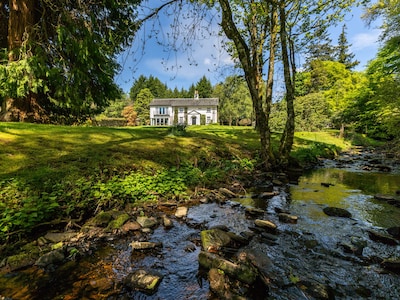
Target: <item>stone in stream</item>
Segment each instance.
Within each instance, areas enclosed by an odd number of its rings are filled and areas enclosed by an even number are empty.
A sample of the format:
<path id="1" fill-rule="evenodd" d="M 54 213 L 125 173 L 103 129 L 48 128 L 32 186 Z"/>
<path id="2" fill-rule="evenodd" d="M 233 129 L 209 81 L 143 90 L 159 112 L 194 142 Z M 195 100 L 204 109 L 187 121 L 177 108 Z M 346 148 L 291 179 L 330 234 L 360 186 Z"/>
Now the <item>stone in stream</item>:
<path id="1" fill-rule="evenodd" d="M 392 236 L 397 239 L 400 239 L 400 226 L 394 226 L 396 227 L 391 227 L 387 229 L 387 232 Z"/>
<path id="2" fill-rule="evenodd" d="M 400 273 L 400 259 L 385 259 L 381 262 L 381 266 L 386 269 L 392 271 L 396 273 Z"/>
<path id="3" fill-rule="evenodd" d="M 351 218 L 352 216 L 352 214 L 348 211 L 346 209 L 335 207 L 325 207 L 323 210 L 323 211 L 326 215 L 331 216 L 347 218 Z"/>
<path id="4" fill-rule="evenodd" d="M 285 213 L 279 213 L 278 216 L 280 221 L 284 223 L 296 224 L 297 223 L 298 217 L 296 216 Z"/>
<path id="5" fill-rule="evenodd" d="M 150 242 L 145 242 L 135 241 L 131 243 L 130 242 L 130 247 L 131 246 L 133 250 L 149 250 L 154 249 L 160 247 L 162 247 L 162 243 Z"/>
<path id="6" fill-rule="evenodd" d="M 158 222 L 156 218 L 152 217 L 142 216 L 138 216 L 136 220 L 141 226 L 143 228 L 152 228 L 157 226 L 158 224 Z"/>
<path id="7" fill-rule="evenodd" d="M 203 251 L 199 252 L 199 265 L 207 269 L 217 268 L 221 270 L 230 277 L 237 279 L 242 282 L 249 284 L 254 283 L 258 277 L 257 269 L 250 264 L 243 263 L 237 264 L 227 260 L 217 255 Z"/>
<path id="8" fill-rule="evenodd" d="M 265 212 L 265 210 L 260 209 L 252 207 L 246 207 L 245 212 L 247 215 L 252 216 L 263 215 Z"/>
<path id="9" fill-rule="evenodd" d="M 139 290 L 151 295 L 155 293 L 163 277 L 162 275 L 157 272 L 144 270 L 143 269 L 139 269 L 128 275 L 125 279 L 125 284 L 129 289 Z"/>
<path id="10" fill-rule="evenodd" d="M 397 245 L 400 243 L 396 239 L 386 234 L 371 230 L 368 230 L 368 234 L 371 240 L 383 243 L 389 245 Z"/>
<path id="11" fill-rule="evenodd" d="M 188 212 L 188 208 L 183 206 L 179 206 L 181 207 L 177 207 L 177 209 L 175 213 L 175 217 L 179 219 L 186 217 Z"/>
<path id="12" fill-rule="evenodd" d="M 58 249 L 49 252 L 41 256 L 35 263 L 36 266 L 44 268 L 50 265 L 59 264 L 63 262 L 65 258 L 64 249 Z"/>
<path id="13" fill-rule="evenodd" d="M 230 299 L 241 300 L 245 300 L 248 299 L 239 295 L 233 294 L 229 279 L 226 278 L 225 274 L 218 269 L 216 268 L 211 268 L 208 273 L 208 277 L 210 286 L 210 290 L 214 293 L 221 299 Z"/>
<path id="14" fill-rule="evenodd" d="M 232 241 L 231 237 L 227 232 L 217 228 L 213 229 L 205 230 L 202 230 L 200 234 L 202 244 L 202 248 L 206 251 L 211 252 L 216 252 L 222 248 L 227 246 L 232 243 L 230 242 Z"/>
<path id="15" fill-rule="evenodd" d="M 164 227 L 167 229 L 169 229 L 173 227 L 173 223 L 172 220 L 165 215 L 162 218 L 162 222 Z"/>
<path id="16" fill-rule="evenodd" d="M 256 219 L 254 222 L 256 226 L 260 227 L 269 232 L 275 233 L 277 228 L 277 225 L 270 221 L 266 220 Z"/>

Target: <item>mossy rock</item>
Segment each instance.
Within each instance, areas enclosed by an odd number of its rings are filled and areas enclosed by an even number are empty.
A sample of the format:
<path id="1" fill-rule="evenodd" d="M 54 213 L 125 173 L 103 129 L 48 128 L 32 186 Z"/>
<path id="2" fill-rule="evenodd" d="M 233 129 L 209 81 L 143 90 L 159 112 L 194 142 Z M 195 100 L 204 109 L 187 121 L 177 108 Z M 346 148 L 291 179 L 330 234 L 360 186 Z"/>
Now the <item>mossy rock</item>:
<path id="1" fill-rule="evenodd" d="M 129 220 L 130 216 L 126 213 L 122 213 L 109 223 L 106 229 L 107 230 L 109 231 L 119 229 Z"/>
<path id="2" fill-rule="evenodd" d="M 100 227 L 106 227 L 113 219 L 113 213 L 110 211 L 105 211 L 107 212 L 102 211 L 92 218 L 88 223 L 88 225 Z"/>

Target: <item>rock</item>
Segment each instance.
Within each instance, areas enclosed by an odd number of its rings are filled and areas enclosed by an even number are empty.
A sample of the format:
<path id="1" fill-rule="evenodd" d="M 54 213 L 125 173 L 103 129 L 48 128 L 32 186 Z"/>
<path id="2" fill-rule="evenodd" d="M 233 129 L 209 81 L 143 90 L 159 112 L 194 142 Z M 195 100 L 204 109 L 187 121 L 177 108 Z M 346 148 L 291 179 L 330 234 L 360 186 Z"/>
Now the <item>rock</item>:
<path id="1" fill-rule="evenodd" d="M 164 215 L 162 218 L 163 226 L 167 229 L 169 229 L 173 227 L 173 223 L 171 219 L 170 219 L 166 216 Z"/>
<path id="2" fill-rule="evenodd" d="M 208 277 L 211 291 L 213 292 L 221 298 L 226 299 L 225 295 L 227 282 L 226 283 L 225 277 L 223 272 L 216 268 L 211 268 L 208 273 Z"/>
<path id="3" fill-rule="evenodd" d="M 260 273 L 264 275 L 264 277 L 269 278 L 271 278 L 273 272 L 272 269 L 272 262 L 268 256 L 269 255 L 267 255 L 261 251 L 256 249 L 248 249 L 244 251 L 238 256 L 244 257 L 254 266 L 258 269 Z"/>
<path id="4" fill-rule="evenodd" d="M 87 224 L 93 226 L 102 227 L 106 227 L 108 224 L 113 218 L 112 212 L 109 211 L 105 212 L 101 211 L 103 212 L 98 213 L 96 216 L 89 220 Z"/>
<path id="5" fill-rule="evenodd" d="M 278 216 L 280 221 L 284 223 L 296 224 L 297 223 L 298 217 L 296 216 L 285 213 L 279 213 Z"/>
<path id="6" fill-rule="evenodd" d="M 215 228 L 216 229 L 203 230 L 200 234 L 202 245 L 203 250 L 205 251 L 212 252 L 216 252 L 222 248 L 228 246 L 231 242 L 231 238 L 229 234 L 221 229 Z"/>
<path id="7" fill-rule="evenodd" d="M 156 272 L 152 271 L 148 271 L 140 269 L 128 275 L 125 279 L 125 284 L 128 288 L 138 290 L 145 292 L 149 294 L 153 294 L 156 292 L 159 285 L 163 277 L 162 275 Z"/>
<path id="8" fill-rule="evenodd" d="M 258 276 L 257 270 L 249 264 L 236 264 L 230 261 L 226 260 L 219 256 L 214 254 L 203 251 L 201 251 L 199 255 L 199 265 L 207 269 L 217 268 L 221 270 L 229 276 L 237 279 L 245 283 L 250 284 L 254 283 Z"/>
<path id="9" fill-rule="evenodd" d="M 326 215 L 331 216 L 347 218 L 351 218 L 352 216 L 352 214 L 348 211 L 344 209 L 336 207 L 325 207 L 323 210 L 323 211 Z"/>
<path id="10" fill-rule="evenodd" d="M 231 239 L 233 243 L 238 244 L 241 246 L 244 245 L 248 244 L 250 240 L 249 238 L 246 238 L 240 235 L 238 235 L 232 232 L 227 232 L 227 233 Z"/>
<path id="11" fill-rule="evenodd" d="M 177 209 L 175 213 L 175 217 L 179 219 L 186 217 L 188 212 L 188 208 L 184 206 L 179 206 L 181 207 L 177 207 Z"/>
<path id="12" fill-rule="evenodd" d="M 236 194 L 228 189 L 226 188 L 219 188 L 219 192 L 225 196 L 225 197 L 230 198 L 237 198 L 237 194 Z"/>
<path id="13" fill-rule="evenodd" d="M 38 258 L 38 253 L 23 253 L 25 252 L 10 256 L 5 259 L 1 262 L 2 267 L 6 267 L 11 272 L 28 267 L 28 266 L 32 266 Z"/>
<path id="14" fill-rule="evenodd" d="M 368 230 L 368 233 L 371 240 L 383 243 L 389 245 L 398 245 L 399 243 L 397 240 L 390 236 L 376 231 Z"/>
<path id="15" fill-rule="evenodd" d="M 210 290 L 219 297 L 219 299 L 245 300 L 248 299 L 239 295 L 233 294 L 232 289 L 233 289 L 230 285 L 230 284 L 225 275 L 224 272 L 216 268 L 209 269 L 208 276 L 210 286 Z"/>
<path id="16" fill-rule="evenodd" d="M 271 232 L 275 232 L 277 228 L 277 225 L 270 221 L 266 220 L 256 219 L 254 223 L 255 223 L 255 225 L 264 229 Z"/>
<path id="17" fill-rule="evenodd" d="M 252 197 L 253 198 L 266 199 L 270 199 L 275 196 L 279 194 L 279 192 L 273 191 L 271 192 L 263 192 L 259 194 Z"/>
<path id="18" fill-rule="evenodd" d="M 376 194 L 375 196 L 374 194 L 374 199 L 382 201 L 388 201 L 386 202 L 390 201 L 397 200 L 395 196 L 384 194 Z"/>
<path id="19" fill-rule="evenodd" d="M 245 212 L 247 214 L 252 216 L 263 215 L 265 212 L 265 210 L 260 209 L 252 207 L 246 207 Z"/>
<path id="20" fill-rule="evenodd" d="M 385 259 L 381 262 L 381 266 L 386 269 L 392 271 L 396 273 L 400 273 L 400 260 L 398 259 Z"/>
<path id="21" fill-rule="evenodd" d="M 274 186 L 283 186 L 284 183 L 280 180 L 278 179 L 273 179 L 272 182 Z"/>
<path id="22" fill-rule="evenodd" d="M 287 210 L 285 210 L 279 207 L 274 207 L 274 211 L 279 214 L 280 213 L 290 214 L 291 213 Z"/>
<path id="23" fill-rule="evenodd" d="M 40 257 L 39 258 L 35 263 L 36 266 L 44 268 L 50 265 L 58 264 L 64 261 L 65 257 L 64 250 L 62 249 L 58 249 L 47 253 Z"/>
<path id="24" fill-rule="evenodd" d="M 125 223 L 121 228 L 122 231 L 126 232 L 139 230 L 141 227 L 141 226 L 138 222 L 134 221 L 129 221 Z"/>
<path id="25" fill-rule="evenodd" d="M 158 222 L 156 218 L 152 217 L 142 216 L 138 216 L 136 220 L 141 226 L 141 227 L 146 228 L 152 228 L 157 226 L 158 224 Z"/>
<path id="26" fill-rule="evenodd" d="M 391 227 L 387 229 L 387 232 L 392 236 L 397 239 L 400 239 L 400 226 L 395 226 L 397 227 Z"/>
<path id="27" fill-rule="evenodd" d="M 327 187 L 334 186 L 334 184 L 323 182 L 321 182 L 321 186 Z"/>
<path id="28" fill-rule="evenodd" d="M 53 243 L 58 243 L 63 241 L 67 241 L 76 236 L 78 234 L 75 232 L 49 232 L 43 237 L 47 240 Z"/>
<path id="29" fill-rule="evenodd" d="M 148 242 L 143 242 L 135 241 L 131 243 L 130 242 L 130 247 L 131 246 L 133 250 L 150 250 L 158 247 L 162 247 L 162 243 Z"/>
<path id="30" fill-rule="evenodd" d="M 340 245 L 343 249 L 345 253 L 350 253 L 358 256 L 362 256 L 363 252 L 363 249 L 367 246 L 367 242 L 364 240 L 356 240 L 354 239 L 350 242 L 352 243 L 340 243 Z"/>
<path id="31" fill-rule="evenodd" d="M 116 218 L 114 220 L 110 221 L 106 229 L 108 231 L 112 231 L 117 229 L 121 229 L 122 226 L 128 221 L 130 217 L 129 215 L 125 213 L 121 213 L 120 215 L 116 216 Z"/>

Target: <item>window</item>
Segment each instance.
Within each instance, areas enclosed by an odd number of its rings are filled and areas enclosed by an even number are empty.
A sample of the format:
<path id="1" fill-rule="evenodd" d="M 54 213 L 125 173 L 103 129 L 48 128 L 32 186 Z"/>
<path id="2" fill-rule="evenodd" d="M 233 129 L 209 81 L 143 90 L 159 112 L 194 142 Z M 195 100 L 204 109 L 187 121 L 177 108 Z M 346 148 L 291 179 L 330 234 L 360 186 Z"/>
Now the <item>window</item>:
<path id="1" fill-rule="evenodd" d="M 168 108 L 166 107 L 158 107 L 158 114 L 162 115 L 166 115 L 168 112 Z"/>
<path id="2" fill-rule="evenodd" d="M 209 116 L 207 116 L 207 124 L 210 124 L 211 122 L 211 117 Z"/>
<path id="3" fill-rule="evenodd" d="M 184 108 L 182 107 L 180 107 L 179 109 L 179 113 L 180 111 L 181 113 L 184 112 Z"/>
<path id="4" fill-rule="evenodd" d="M 183 117 L 179 117 L 179 123 L 182 124 L 184 123 L 184 118 Z"/>
<path id="5" fill-rule="evenodd" d="M 211 113 L 211 108 L 207 107 L 207 113 Z"/>

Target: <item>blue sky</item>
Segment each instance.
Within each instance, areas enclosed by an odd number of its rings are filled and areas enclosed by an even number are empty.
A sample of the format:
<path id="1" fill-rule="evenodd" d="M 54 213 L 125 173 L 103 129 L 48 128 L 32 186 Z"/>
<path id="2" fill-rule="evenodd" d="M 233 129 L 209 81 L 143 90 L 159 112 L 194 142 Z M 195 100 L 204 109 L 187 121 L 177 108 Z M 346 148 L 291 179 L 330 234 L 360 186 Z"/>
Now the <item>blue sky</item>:
<path id="1" fill-rule="evenodd" d="M 123 67 L 122 71 L 116 77 L 116 83 L 126 92 L 128 93 L 134 81 L 141 75 L 157 77 L 171 88 L 183 88 L 188 89 L 191 84 L 195 84 L 204 75 L 210 80 L 213 85 L 224 80 L 226 76 L 230 75 L 229 70 L 231 70 L 232 62 L 228 54 L 223 51 L 221 44 L 221 38 L 214 36 L 207 39 L 203 39 L 191 47 L 190 53 L 184 52 L 179 52 L 175 53 L 167 50 L 158 44 L 156 38 L 149 38 L 147 34 L 152 29 L 148 26 L 139 34 L 140 38 L 136 40 L 128 50 L 119 57 L 119 61 Z M 355 59 L 361 62 L 356 69 L 358 72 L 364 70 L 368 61 L 374 58 L 377 52 L 379 45 L 379 37 L 380 31 L 375 24 L 368 28 L 361 18 L 362 10 L 356 7 L 351 13 L 346 16 L 345 21 L 347 28 L 347 37 L 348 41 L 351 45 L 351 52 L 355 54 Z M 332 43 L 336 45 L 343 23 L 330 31 Z M 168 27 L 163 29 L 164 36 L 168 31 Z"/>

